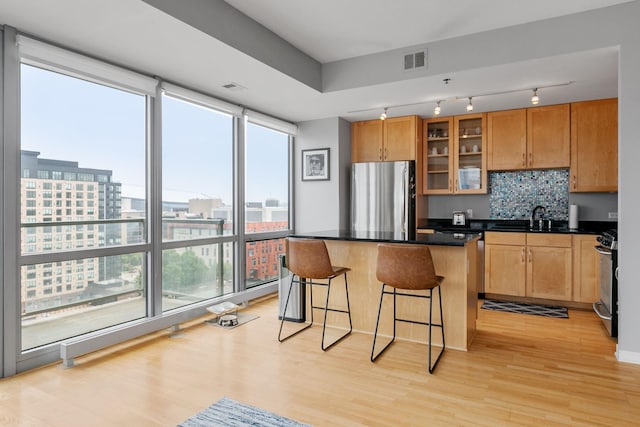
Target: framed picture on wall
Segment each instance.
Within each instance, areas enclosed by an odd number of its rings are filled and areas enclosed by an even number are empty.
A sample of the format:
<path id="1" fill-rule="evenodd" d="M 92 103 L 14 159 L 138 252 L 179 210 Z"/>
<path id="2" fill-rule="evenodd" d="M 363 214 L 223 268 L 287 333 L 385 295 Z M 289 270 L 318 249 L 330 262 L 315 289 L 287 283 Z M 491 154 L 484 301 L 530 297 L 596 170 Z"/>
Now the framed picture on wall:
<path id="1" fill-rule="evenodd" d="M 322 181 L 330 179 L 329 170 L 329 148 L 322 148 L 324 149 L 302 150 L 302 181 Z"/>

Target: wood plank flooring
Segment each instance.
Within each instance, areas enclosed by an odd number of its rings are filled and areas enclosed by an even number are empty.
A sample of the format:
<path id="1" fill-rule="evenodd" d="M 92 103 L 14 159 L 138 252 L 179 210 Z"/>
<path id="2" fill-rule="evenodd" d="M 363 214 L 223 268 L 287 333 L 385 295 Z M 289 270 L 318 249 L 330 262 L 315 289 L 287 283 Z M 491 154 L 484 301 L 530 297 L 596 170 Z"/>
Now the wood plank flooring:
<path id="1" fill-rule="evenodd" d="M 224 396 L 317 426 L 634 426 L 640 425 L 640 366 L 615 361 L 615 342 L 607 337 L 595 313 L 571 310 L 569 320 L 478 310 L 478 332 L 469 352 L 446 350 L 433 376 L 426 370 L 426 345 L 398 341 L 374 364 L 369 361 L 371 336 L 355 333 L 325 353 L 320 350 L 320 327 L 316 326 L 283 343 L 278 343 L 277 299 L 269 297 L 242 310 L 261 317 L 229 331 L 203 322 L 209 316 L 193 322 L 175 337 L 166 330 L 135 341 L 76 359 L 76 367 L 64 369 L 59 363 L 0 381 L 0 426 L 174 426 Z"/>

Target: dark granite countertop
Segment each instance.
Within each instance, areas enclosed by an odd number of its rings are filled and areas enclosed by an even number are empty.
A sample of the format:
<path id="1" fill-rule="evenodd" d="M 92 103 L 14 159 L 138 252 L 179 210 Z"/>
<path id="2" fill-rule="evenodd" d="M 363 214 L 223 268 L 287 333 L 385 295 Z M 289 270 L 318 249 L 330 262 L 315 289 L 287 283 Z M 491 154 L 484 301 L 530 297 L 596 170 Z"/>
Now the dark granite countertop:
<path id="1" fill-rule="evenodd" d="M 331 230 L 305 233 L 295 233 L 289 237 L 306 238 L 311 238 L 327 240 L 361 241 L 366 242 L 424 244 L 432 245 L 461 246 L 474 239 L 481 237 L 478 232 L 469 232 L 438 234 L 418 234 L 415 238 L 409 239 L 405 233 L 377 232 L 353 232 L 346 230 Z"/>
<path id="2" fill-rule="evenodd" d="M 552 225 L 551 229 L 545 228 L 543 230 L 533 229 L 529 229 L 529 220 L 504 220 L 468 219 L 466 225 L 462 226 L 453 226 L 450 218 L 443 219 L 439 218 L 436 219 L 420 220 L 418 224 L 418 229 L 432 229 L 436 231 L 449 232 L 472 232 L 483 233 L 487 231 L 510 232 L 554 233 L 579 234 L 600 234 L 604 231 L 617 228 L 617 222 L 603 221 L 580 221 L 578 224 L 578 229 L 569 229 L 567 221 L 552 221 Z"/>

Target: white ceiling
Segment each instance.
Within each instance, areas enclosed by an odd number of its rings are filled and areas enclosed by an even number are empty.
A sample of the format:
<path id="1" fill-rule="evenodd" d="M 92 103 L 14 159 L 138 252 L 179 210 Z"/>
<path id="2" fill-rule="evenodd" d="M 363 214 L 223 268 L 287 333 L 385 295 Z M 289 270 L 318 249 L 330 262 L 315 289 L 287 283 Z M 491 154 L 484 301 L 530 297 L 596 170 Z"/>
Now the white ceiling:
<path id="1" fill-rule="evenodd" d="M 384 106 L 419 104 L 393 109 L 392 115 L 415 114 L 431 116 L 434 103 L 418 104 L 436 99 L 449 99 L 450 105 L 456 96 L 494 92 L 531 86 L 532 82 L 550 84 L 572 81 L 577 82 L 561 90 L 551 88 L 544 91 L 544 101 L 549 104 L 580 99 L 593 99 L 617 95 L 617 51 L 612 48 L 517 63 L 492 68 L 461 72 L 445 76 L 432 76 L 332 92 L 320 92 L 231 47 L 140 0 L 56 0 L 1 0 L 0 5 L 0 24 L 7 24 L 22 32 L 152 75 L 157 76 L 290 121 L 299 121 L 340 116 L 352 121 L 376 117 Z M 230 4 L 321 63 L 326 63 L 475 33 L 622 3 L 630 0 L 482 0 L 265 0 L 226 0 Z M 525 106 L 522 94 L 481 98 L 476 104 L 478 112 Z M 246 87 L 245 91 L 231 92 L 220 86 L 234 81 Z M 446 86 L 441 82 L 444 77 L 452 77 L 455 84 Z M 465 100 L 457 101 L 458 114 L 464 112 Z"/>

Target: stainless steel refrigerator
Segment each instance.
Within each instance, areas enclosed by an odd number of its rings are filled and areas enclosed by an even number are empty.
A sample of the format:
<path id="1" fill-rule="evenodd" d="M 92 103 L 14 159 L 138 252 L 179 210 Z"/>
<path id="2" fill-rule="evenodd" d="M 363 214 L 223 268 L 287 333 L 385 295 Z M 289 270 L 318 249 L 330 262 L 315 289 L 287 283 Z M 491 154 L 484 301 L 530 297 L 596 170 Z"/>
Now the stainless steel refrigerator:
<path id="1" fill-rule="evenodd" d="M 371 232 L 381 232 L 392 233 L 394 239 L 413 239 L 415 235 L 415 165 L 413 161 L 400 161 L 398 162 L 382 162 L 356 163 L 352 164 L 351 200 L 351 231 L 360 235 Z"/>

